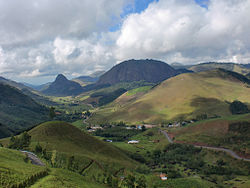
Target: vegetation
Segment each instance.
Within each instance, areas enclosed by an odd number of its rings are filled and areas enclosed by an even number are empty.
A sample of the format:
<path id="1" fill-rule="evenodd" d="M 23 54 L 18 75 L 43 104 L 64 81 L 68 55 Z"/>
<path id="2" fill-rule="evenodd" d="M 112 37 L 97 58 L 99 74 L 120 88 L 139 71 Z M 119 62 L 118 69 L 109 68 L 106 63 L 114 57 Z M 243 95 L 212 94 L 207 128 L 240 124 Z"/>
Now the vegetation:
<path id="1" fill-rule="evenodd" d="M 96 136 L 99 136 L 104 137 L 108 139 L 110 139 L 114 141 L 126 141 L 133 136 L 141 132 L 141 130 L 129 129 L 124 128 L 126 127 L 122 127 L 116 126 L 118 127 L 112 127 L 103 129 L 98 129 L 95 133 Z"/>
<path id="2" fill-rule="evenodd" d="M 48 109 L 45 107 L 37 103 L 32 99 L 29 97 L 25 95 L 19 90 L 14 88 L 7 85 L 0 84 L 0 125 L 0 130 L 1 130 L 0 134 L 0 138 L 14 134 L 14 135 L 24 130 L 44 121 L 47 121 L 49 117 L 48 116 Z"/>
<path id="3" fill-rule="evenodd" d="M 239 101 L 233 101 L 230 105 L 230 110 L 232 114 L 244 114 L 249 112 L 249 110 L 247 106 L 248 105 L 246 105 L 243 103 Z"/>
<path id="4" fill-rule="evenodd" d="M 249 127 L 250 118 L 249 114 L 243 114 L 241 115 L 233 115 L 231 116 L 205 120 L 194 123 L 181 128 L 170 129 L 171 133 L 175 136 L 175 141 L 179 142 L 177 141 L 188 143 L 196 143 L 206 145 L 221 147 L 229 148 L 242 155 L 249 156 L 250 152 L 249 131 Z"/>

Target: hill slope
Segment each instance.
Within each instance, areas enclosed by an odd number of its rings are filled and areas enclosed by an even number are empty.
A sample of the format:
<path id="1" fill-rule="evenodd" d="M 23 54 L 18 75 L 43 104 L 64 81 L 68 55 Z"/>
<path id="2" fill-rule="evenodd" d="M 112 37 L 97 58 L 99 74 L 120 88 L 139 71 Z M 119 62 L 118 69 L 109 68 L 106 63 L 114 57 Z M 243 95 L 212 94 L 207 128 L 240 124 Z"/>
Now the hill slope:
<path id="1" fill-rule="evenodd" d="M 139 81 L 143 80 L 147 82 L 156 83 L 160 82 L 164 80 L 173 76 L 177 75 L 177 71 L 167 64 L 163 62 L 154 60 L 129 60 L 121 63 L 115 66 L 110 70 L 101 76 L 97 84 L 109 84 L 113 85 L 118 83 L 121 82 L 128 82 Z"/>
<path id="2" fill-rule="evenodd" d="M 82 92 L 82 88 L 80 84 L 73 81 L 68 80 L 64 75 L 60 74 L 59 74 L 54 82 L 50 84 L 50 86 L 46 89 L 42 91 L 44 94 L 54 96 L 66 96 L 77 95 L 81 93 Z"/>
<path id="3" fill-rule="evenodd" d="M 164 121 L 179 119 L 187 119 L 196 118 L 196 116 L 205 113 L 209 116 L 221 116 L 230 115 L 229 104 L 227 101 L 239 100 L 243 102 L 250 102 L 250 87 L 243 78 L 245 77 L 236 73 L 220 69 L 216 70 L 198 73 L 184 74 L 171 78 L 163 82 L 159 85 L 155 87 L 144 95 L 127 103 L 118 103 L 123 100 L 117 99 L 116 103 L 96 112 L 96 115 L 92 117 L 92 121 L 117 121 L 121 120 L 129 122 L 137 122 L 160 123 Z"/>
<path id="4" fill-rule="evenodd" d="M 7 85 L 0 84 L 0 122 L 2 125 L 2 130 L 0 133 L 0 137 L 9 136 L 11 132 L 12 133 L 14 134 L 19 131 L 32 126 L 48 119 L 48 112 L 47 108 L 44 107 L 35 102 L 34 100 L 27 96 L 17 89 L 14 88 Z"/>
<path id="5" fill-rule="evenodd" d="M 196 72 L 200 72 L 204 71 L 213 70 L 219 68 L 221 68 L 227 70 L 232 71 L 245 75 L 249 73 L 250 73 L 250 69 L 249 66 L 243 64 L 229 63 L 221 63 L 213 62 L 209 62 L 207 63 L 203 63 L 196 65 L 194 65 L 188 68 L 188 69 L 193 71 Z"/>
<path id="6" fill-rule="evenodd" d="M 69 123 L 57 121 L 53 121 L 55 122 L 50 122 L 44 123 L 40 125 L 29 131 L 33 142 L 38 142 L 42 145 L 46 147 L 47 151 L 57 150 L 58 152 L 67 153 L 71 155 L 74 154 L 81 155 L 99 162 L 108 161 L 111 163 L 115 163 L 128 167 L 132 167 L 132 160 L 127 157 L 122 151 L 111 145 L 97 139 L 83 132 Z"/>

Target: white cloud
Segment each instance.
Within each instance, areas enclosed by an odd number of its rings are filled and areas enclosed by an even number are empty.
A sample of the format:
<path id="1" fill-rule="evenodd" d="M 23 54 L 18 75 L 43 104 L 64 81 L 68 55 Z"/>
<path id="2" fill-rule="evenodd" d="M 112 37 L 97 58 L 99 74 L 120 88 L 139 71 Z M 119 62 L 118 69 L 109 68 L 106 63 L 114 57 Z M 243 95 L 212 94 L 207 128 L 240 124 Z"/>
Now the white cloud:
<path id="1" fill-rule="evenodd" d="M 161 0 L 157 3 L 151 4 L 148 9 L 140 14 L 132 14 L 125 20 L 121 29 L 121 33 L 117 41 L 117 58 L 121 60 L 131 57 L 136 58 L 157 58 L 171 62 L 177 61 L 192 62 L 211 60 L 230 60 L 234 57 L 241 56 L 241 62 L 245 63 L 250 61 L 248 57 L 250 46 L 250 11 L 250 1 L 244 0 L 234 1 L 236 0 L 211 0 L 208 5 L 208 9 L 202 8 L 193 1 L 177 0 L 169 0 L 167 1 Z"/>
<path id="2" fill-rule="evenodd" d="M 18 79 L 24 78 L 45 77 L 49 79 L 54 78 L 56 74 L 62 73 L 69 77 L 89 74 L 98 70 L 107 70 L 120 61 L 133 58 L 153 58 L 169 62 L 194 63 L 208 61 L 232 61 L 238 63 L 250 63 L 250 0 L 210 0 L 207 9 L 200 6 L 192 0 L 161 0 L 151 3 L 147 9 L 140 13 L 131 14 L 121 20 L 120 15 L 125 4 L 134 0 L 118 0 L 114 1 L 106 0 L 55 0 L 51 1 L 45 0 L 14 0 L 10 1 L 0 0 L 0 74 L 9 78 Z M 120 30 L 112 33 L 107 30 L 120 20 L 121 26 Z"/>

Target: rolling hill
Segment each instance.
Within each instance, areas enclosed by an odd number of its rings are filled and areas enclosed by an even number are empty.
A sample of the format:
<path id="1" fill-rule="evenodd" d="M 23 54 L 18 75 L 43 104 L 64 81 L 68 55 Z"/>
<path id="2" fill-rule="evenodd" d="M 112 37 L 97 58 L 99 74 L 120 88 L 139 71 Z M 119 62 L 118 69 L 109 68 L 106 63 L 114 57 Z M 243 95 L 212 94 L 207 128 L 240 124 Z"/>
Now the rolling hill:
<path id="1" fill-rule="evenodd" d="M 54 96 L 69 96 L 76 95 L 80 94 L 83 90 L 80 84 L 73 81 L 68 80 L 64 75 L 60 74 L 59 74 L 53 83 L 50 84 L 48 88 L 41 92 L 47 95 Z"/>
<path id="2" fill-rule="evenodd" d="M 98 84 L 108 84 L 113 85 L 118 83 L 125 82 L 144 81 L 152 83 L 157 83 L 174 76 L 178 74 L 178 72 L 170 66 L 167 64 L 163 62 L 154 60 L 150 60 L 146 59 L 148 60 L 131 60 L 125 61 L 115 66 L 107 72 L 101 76 L 97 83 Z"/>
<path id="3" fill-rule="evenodd" d="M 121 120 L 133 123 L 137 122 L 158 123 L 175 120 L 188 119 L 196 118 L 198 115 L 205 114 L 209 117 L 224 116 L 230 115 L 229 107 L 229 103 L 236 99 L 246 103 L 250 103 L 250 97 L 249 93 L 250 91 L 249 80 L 245 77 L 239 74 L 221 69 L 217 69 L 215 70 L 197 73 L 182 74 L 167 80 L 163 82 L 138 98 L 132 99 L 126 102 L 121 98 L 127 96 L 124 94 L 111 105 L 99 109 L 91 119 L 93 122 L 104 121 L 119 121 Z"/>
<path id="4" fill-rule="evenodd" d="M 242 115 L 234 115 L 226 117 L 207 120 L 205 120 L 191 124 L 182 128 L 171 129 L 171 133 L 175 138 L 175 142 L 186 143 L 197 143 L 201 145 L 210 146 L 214 146 L 228 148 L 235 151 L 240 155 L 250 158 L 250 142 L 249 138 L 250 132 L 250 114 L 246 114 Z"/>
<path id="5" fill-rule="evenodd" d="M 13 87 L 7 85 L 1 84 L 0 85 L 0 123 L 2 124 L 0 127 L 1 131 L 0 133 L 0 137 L 9 136 L 27 128 L 28 128 L 44 121 L 48 120 L 48 110 L 46 107 L 42 106 L 26 95 L 25 95 L 19 90 Z"/>
<path id="6" fill-rule="evenodd" d="M 196 72 L 200 72 L 204 71 L 213 70 L 219 68 L 221 68 L 227 70 L 236 72 L 240 74 L 246 75 L 246 74 L 250 73 L 250 67 L 244 64 L 228 63 L 209 62 L 206 63 L 202 63 L 197 65 L 189 66 L 188 69 L 193 71 Z"/>

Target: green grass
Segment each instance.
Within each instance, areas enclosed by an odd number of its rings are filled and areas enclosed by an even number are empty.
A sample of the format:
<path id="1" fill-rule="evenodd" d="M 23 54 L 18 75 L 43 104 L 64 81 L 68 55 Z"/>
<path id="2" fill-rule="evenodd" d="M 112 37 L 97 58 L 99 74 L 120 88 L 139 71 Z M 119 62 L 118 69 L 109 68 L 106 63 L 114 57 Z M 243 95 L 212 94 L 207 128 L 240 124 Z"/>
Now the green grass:
<path id="1" fill-rule="evenodd" d="M 153 86 L 144 86 L 142 87 L 136 88 L 128 91 L 127 94 L 128 96 L 137 94 L 138 93 L 145 92 L 149 91 L 152 87 Z"/>
<path id="2" fill-rule="evenodd" d="M 88 181 L 82 176 L 76 173 L 68 171 L 68 170 L 59 169 L 53 168 L 55 169 L 51 169 L 51 171 L 49 175 L 44 178 L 41 179 L 33 185 L 32 184 L 31 188 L 59 188 L 57 187 L 64 188 L 99 188 L 106 187 L 106 186 L 96 183 Z"/>
<path id="3" fill-rule="evenodd" d="M 45 169 L 47 168 L 34 165 L 29 162 L 24 162 L 25 155 L 18 151 L 13 150 L 0 147 L 0 187 L 9 187 L 12 185 L 18 185 L 25 182 L 30 183 L 31 184 L 31 178 L 35 175 L 43 172 L 47 170 Z M 36 178 L 33 178 L 32 180 L 36 181 Z"/>
<path id="4" fill-rule="evenodd" d="M 141 155 L 145 157 L 145 154 L 146 156 L 147 152 L 151 152 L 157 149 L 162 149 L 167 145 L 169 144 L 168 140 L 164 137 L 164 135 L 159 132 L 158 129 L 158 128 L 147 129 L 146 131 L 139 134 L 130 138 L 130 140 L 137 140 L 140 142 L 137 144 L 128 144 L 126 140 L 126 142 L 112 142 L 113 145 L 131 153 L 136 153 Z M 152 135 L 150 134 L 148 133 L 152 133 Z"/>

